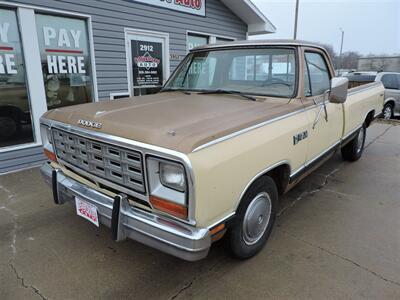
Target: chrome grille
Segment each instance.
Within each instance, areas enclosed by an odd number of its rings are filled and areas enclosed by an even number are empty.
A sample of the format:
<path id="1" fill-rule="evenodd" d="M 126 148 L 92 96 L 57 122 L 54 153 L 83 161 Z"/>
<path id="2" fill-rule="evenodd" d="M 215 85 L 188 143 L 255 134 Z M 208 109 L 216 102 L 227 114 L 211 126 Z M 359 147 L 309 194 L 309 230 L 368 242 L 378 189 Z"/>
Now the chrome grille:
<path id="1" fill-rule="evenodd" d="M 140 152 L 125 149 L 97 141 L 86 138 L 57 129 L 53 128 L 52 131 L 57 157 L 75 167 L 83 170 L 91 174 L 142 194 L 146 192 L 145 188 L 142 156 Z"/>

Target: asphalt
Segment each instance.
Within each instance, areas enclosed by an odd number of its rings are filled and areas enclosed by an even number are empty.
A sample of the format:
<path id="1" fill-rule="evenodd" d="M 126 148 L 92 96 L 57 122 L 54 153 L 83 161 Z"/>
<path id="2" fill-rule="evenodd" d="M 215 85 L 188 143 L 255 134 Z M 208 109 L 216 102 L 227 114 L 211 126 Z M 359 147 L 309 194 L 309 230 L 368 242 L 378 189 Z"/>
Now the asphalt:
<path id="1" fill-rule="evenodd" d="M 99 229 L 75 215 L 73 207 L 69 206 L 56 207 L 52 202 L 50 190 L 44 185 L 37 168 L 0 176 L 0 299 L 237 299 L 400 299 L 400 127 L 395 124 L 377 123 L 367 130 L 367 147 L 361 160 L 355 163 L 343 162 L 338 154 L 283 197 L 280 215 L 266 247 L 254 258 L 246 261 L 238 261 L 230 257 L 225 250 L 223 242 L 215 243 L 207 259 L 194 263 L 188 263 L 162 253 L 133 241 L 116 243 L 111 240 L 109 230 L 103 227 Z"/>

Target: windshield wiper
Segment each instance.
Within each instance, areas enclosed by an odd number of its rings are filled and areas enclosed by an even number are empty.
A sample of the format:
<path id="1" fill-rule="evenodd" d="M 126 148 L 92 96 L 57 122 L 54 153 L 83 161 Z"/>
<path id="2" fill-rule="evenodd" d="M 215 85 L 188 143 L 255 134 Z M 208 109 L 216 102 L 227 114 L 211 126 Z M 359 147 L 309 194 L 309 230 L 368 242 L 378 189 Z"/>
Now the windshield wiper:
<path id="1" fill-rule="evenodd" d="M 191 95 L 191 93 L 185 90 L 181 89 L 165 88 L 166 89 L 161 89 L 160 92 L 169 92 L 176 91 L 181 92 L 187 95 Z"/>
<path id="2" fill-rule="evenodd" d="M 256 98 L 249 95 L 247 95 L 239 91 L 231 90 L 226 90 L 218 89 L 216 90 L 212 90 L 202 91 L 197 94 L 229 94 L 238 95 L 244 98 L 254 101 L 256 101 Z"/>

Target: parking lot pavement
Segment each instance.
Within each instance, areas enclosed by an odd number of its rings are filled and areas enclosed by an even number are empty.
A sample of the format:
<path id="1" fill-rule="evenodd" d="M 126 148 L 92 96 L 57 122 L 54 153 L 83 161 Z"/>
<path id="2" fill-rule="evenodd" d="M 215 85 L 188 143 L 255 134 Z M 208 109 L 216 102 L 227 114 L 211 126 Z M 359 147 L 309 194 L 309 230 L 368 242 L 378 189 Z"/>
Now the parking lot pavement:
<path id="1" fill-rule="evenodd" d="M 379 123 L 368 129 L 367 147 L 361 160 L 355 163 L 345 163 L 337 155 L 307 178 L 283 198 L 281 212 L 267 246 L 255 258 L 245 261 L 233 260 L 225 251 L 222 242 L 215 243 L 207 259 L 194 263 L 185 262 L 132 241 L 114 243 L 107 228 L 97 228 L 75 215 L 72 206 L 57 207 L 52 203 L 50 190 L 44 185 L 37 168 L 0 177 L 0 299 L 85 299 L 89 298 L 176 299 L 235 299 L 239 298 L 332 299 L 366 298 L 381 299 L 400 299 L 400 125 Z"/>

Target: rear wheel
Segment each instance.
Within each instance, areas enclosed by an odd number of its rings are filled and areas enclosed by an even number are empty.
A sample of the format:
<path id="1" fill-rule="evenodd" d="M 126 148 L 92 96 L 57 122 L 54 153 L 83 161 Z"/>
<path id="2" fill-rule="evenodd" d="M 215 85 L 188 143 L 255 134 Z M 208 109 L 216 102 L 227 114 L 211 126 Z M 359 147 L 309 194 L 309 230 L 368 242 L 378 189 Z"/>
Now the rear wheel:
<path id="1" fill-rule="evenodd" d="M 268 176 L 264 176 L 256 181 L 248 190 L 242 200 L 237 212 L 235 220 L 230 229 L 228 236 L 229 245 L 232 252 L 235 257 L 243 259 L 249 258 L 257 254 L 264 246 L 272 230 L 275 219 L 278 200 L 278 191 L 274 180 Z"/>
<path id="2" fill-rule="evenodd" d="M 387 119 L 386 120 L 393 118 L 394 112 L 394 108 L 392 104 L 391 103 L 387 103 L 387 105 L 386 103 L 383 109 L 382 115 L 383 119 Z"/>
<path id="3" fill-rule="evenodd" d="M 365 122 L 362 127 L 354 138 L 347 144 L 341 149 L 342 156 L 344 160 L 351 161 L 356 161 L 361 158 L 362 154 L 364 150 L 366 134 L 366 127 Z"/>

